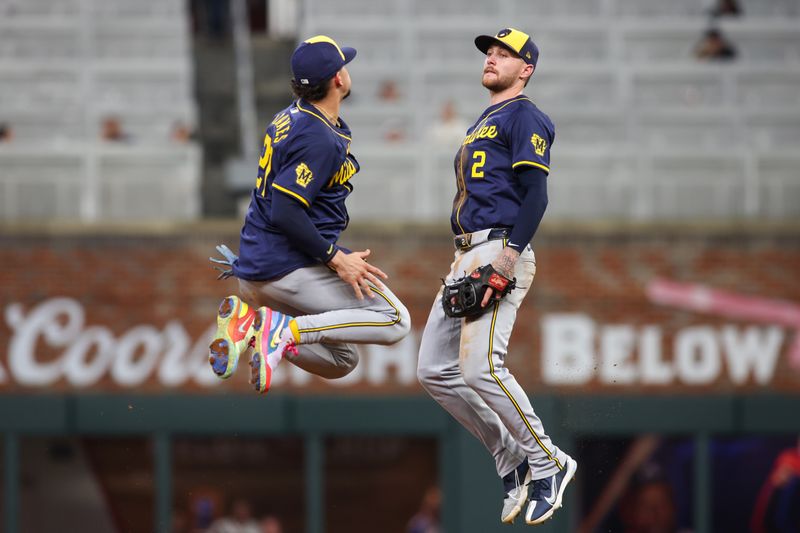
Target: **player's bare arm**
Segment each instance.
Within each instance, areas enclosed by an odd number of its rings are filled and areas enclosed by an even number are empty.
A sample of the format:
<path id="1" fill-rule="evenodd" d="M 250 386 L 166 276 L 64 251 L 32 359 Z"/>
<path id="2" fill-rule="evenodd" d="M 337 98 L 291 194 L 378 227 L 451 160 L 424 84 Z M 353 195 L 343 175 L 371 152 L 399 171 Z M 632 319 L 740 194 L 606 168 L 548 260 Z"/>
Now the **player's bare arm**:
<path id="1" fill-rule="evenodd" d="M 502 251 L 495 260 L 491 263 L 493 268 L 501 275 L 508 279 L 514 278 L 514 272 L 520 252 L 510 247 L 504 247 Z M 481 303 L 481 307 L 486 307 L 491 300 L 494 294 L 494 291 L 490 286 L 486 291 L 483 299 Z"/>
<path id="2" fill-rule="evenodd" d="M 492 262 L 492 265 L 498 273 L 509 279 L 513 277 L 517 261 L 520 255 L 520 252 L 510 247 L 504 247 L 502 251 L 499 255 L 496 260 Z"/>
<path id="3" fill-rule="evenodd" d="M 387 275 L 377 267 L 367 262 L 366 259 L 372 251 L 368 250 L 346 254 L 339 249 L 328 264 L 328 265 L 335 270 L 341 279 L 353 287 L 356 296 L 359 300 L 363 300 L 363 295 L 362 290 L 371 298 L 375 297 L 374 293 L 370 290 L 369 282 L 379 288 L 383 288 L 383 285 L 378 278 L 388 279 Z"/>

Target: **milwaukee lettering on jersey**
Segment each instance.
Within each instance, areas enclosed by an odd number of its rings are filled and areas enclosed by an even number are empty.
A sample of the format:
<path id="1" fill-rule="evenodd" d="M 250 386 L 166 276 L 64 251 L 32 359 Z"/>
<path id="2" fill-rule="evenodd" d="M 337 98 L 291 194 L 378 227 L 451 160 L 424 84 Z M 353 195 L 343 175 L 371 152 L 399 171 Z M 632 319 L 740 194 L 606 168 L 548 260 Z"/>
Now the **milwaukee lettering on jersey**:
<path id="1" fill-rule="evenodd" d="M 462 144 L 467 145 L 471 143 L 477 139 L 482 139 L 487 138 L 492 139 L 497 136 L 497 128 L 494 124 L 490 126 L 484 126 L 479 129 L 474 131 L 466 137 Z"/>
<path id="2" fill-rule="evenodd" d="M 349 157 L 343 163 L 339 170 L 335 173 L 327 185 L 328 188 L 332 187 L 335 185 L 344 185 L 358 171 L 355 165 Z"/>

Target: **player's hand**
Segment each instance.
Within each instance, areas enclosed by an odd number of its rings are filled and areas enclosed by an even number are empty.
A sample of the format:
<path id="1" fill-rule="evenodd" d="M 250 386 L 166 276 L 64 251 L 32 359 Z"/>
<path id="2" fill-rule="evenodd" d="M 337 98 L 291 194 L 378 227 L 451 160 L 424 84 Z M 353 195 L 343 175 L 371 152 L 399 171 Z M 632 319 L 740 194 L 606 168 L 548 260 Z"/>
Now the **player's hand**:
<path id="1" fill-rule="evenodd" d="M 233 276 L 234 275 L 232 269 L 233 264 L 239 257 L 234 253 L 225 245 L 223 244 L 216 246 L 217 252 L 225 258 L 223 259 L 219 259 L 209 256 L 209 260 L 214 263 L 213 268 L 221 272 L 217 277 L 218 280 L 223 280 Z"/>
<path id="2" fill-rule="evenodd" d="M 516 265 L 520 253 L 514 249 L 509 247 L 504 247 L 496 259 L 491 263 L 493 268 L 501 275 L 508 279 L 513 279 Z M 493 298 L 495 291 L 492 287 L 487 287 L 481 303 L 481 307 L 486 307 Z"/>
<path id="3" fill-rule="evenodd" d="M 486 307 L 491 300 L 492 302 L 493 298 L 492 297 L 494 293 L 494 289 L 490 287 L 487 287 L 482 301 L 481 304 L 481 308 Z"/>
<path id="4" fill-rule="evenodd" d="M 363 291 L 371 298 L 375 297 L 370 288 L 370 283 L 383 290 L 384 287 L 379 278 L 386 279 L 389 277 L 378 268 L 366 262 L 366 257 L 370 255 L 371 251 L 367 249 L 364 251 L 358 251 L 346 254 L 339 249 L 328 264 L 331 267 L 335 270 L 341 279 L 353 287 L 356 296 L 359 300 L 363 300 Z"/>

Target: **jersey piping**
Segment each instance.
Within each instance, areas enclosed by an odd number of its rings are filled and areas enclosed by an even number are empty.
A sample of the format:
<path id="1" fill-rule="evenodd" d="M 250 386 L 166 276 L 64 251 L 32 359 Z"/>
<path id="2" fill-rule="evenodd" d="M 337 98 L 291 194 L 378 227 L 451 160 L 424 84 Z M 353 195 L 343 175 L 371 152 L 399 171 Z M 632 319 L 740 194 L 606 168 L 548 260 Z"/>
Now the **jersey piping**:
<path id="1" fill-rule="evenodd" d="M 545 453 L 548 459 L 554 462 L 560 470 L 564 469 L 559 460 L 544 446 L 517 402 L 509 390 L 503 385 L 502 381 L 495 372 L 492 355 L 493 351 L 493 342 L 496 320 L 499 308 L 500 302 L 496 302 L 493 313 L 489 336 L 488 360 L 489 362 L 490 374 L 495 381 L 509 399 L 522 419 L 525 425 L 540 447 Z"/>
<path id="2" fill-rule="evenodd" d="M 310 203 L 304 198 L 300 195 L 273 182 L 272 187 L 301 201 L 306 207 L 310 207 Z"/>
<path id="3" fill-rule="evenodd" d="M 329 121 L 318 114 L 310 110 L 303 108 L 298 99 L 296 106 L 299 110 L 315 117 L 321 121 L 335 133 L 340 136 L 350 141 L 352 140 L 350 137 L 338 131 Z"/>
<path id="4" fill-rule="evenodd" d="M 382 327 L 395 325 L 401 320 L 401 313 L 394 303 L 381 291 L 374 287 L 370 287 L 370 290 L 381 296 L 395 311 L 395 318 L 386 322 L 357 322 L 338 324 L 313 328 L 309 328 L 297 329 L 300 334 L 352 327 Z"/>
<path id="5" fill-rule="evenodd" d="M 518 166 L 527 165 L 536 167 L 546 171 L 549 175 L 550 168 L 538 162 L 530 161 L 523 160 L 515 163 L 511 167 L 515 169 Z"/>

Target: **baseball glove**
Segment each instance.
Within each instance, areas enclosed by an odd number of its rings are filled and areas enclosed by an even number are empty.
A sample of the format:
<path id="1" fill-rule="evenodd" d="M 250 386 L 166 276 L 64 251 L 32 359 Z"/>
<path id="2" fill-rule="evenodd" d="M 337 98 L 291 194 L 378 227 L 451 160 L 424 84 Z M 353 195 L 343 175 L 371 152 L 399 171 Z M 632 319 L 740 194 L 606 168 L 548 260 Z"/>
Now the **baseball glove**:
<path id="1" fill-rule="evenodd" d="M 442 297 L 442 305 L 447 316 L 456 318 L 477 316 L 488 310 L 491 306 L 481 307 L 481 303 L 486 291 L 490 287 L 495 291 L 490 301 L 497 301 L 501 299 L 514 289 L 516 285 L 516 277 L 510 280 L 497 272 L 490 263 L 476 269 L 470 274 L 454 281 L 449 284 L 445 282 Z"/>
<path id="2" fill-rule="evenodd" d="M 209 260 L 213 263 L 212 267 L 220 272 L 217 278 L 219 280 L 223 280 L 234 276 L 232 268 L 233 264 L 239 257 L 224 244 L 216 246 L 216 249 L 225 259 L 218 259 L 213 257 L 209 257 Z"/>

